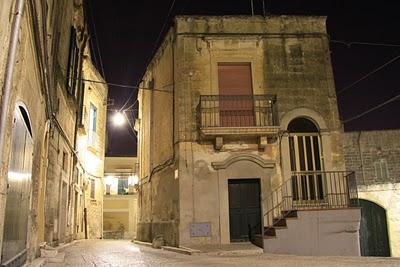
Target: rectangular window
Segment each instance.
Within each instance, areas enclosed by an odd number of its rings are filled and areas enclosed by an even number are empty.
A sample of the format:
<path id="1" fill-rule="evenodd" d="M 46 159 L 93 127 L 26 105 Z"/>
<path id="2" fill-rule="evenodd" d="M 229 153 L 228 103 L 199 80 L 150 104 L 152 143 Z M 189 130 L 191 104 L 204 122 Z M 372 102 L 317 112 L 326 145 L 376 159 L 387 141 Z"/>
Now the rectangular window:
<path id="1" fill-rule="evenodd" d="M 119 178 L 118 181 L 118 195 L 124 195 L 128 194 L 128 179 L 124 178 Z"/>
<path id="2" fill-rule="evenodd" d="M 64 151 L 63 153 L 62 164 L 62 169 L 65 171 L 69 170 L 68 169 L 68 153 Z"/>
<path id="3" fill-rule="evenodd" d="M 88 134 L 89 141 L 89 145 L 95 147 L 97 142 L 97 133 L 96 135 L 97 127 L 97 108 L 91 102 L 90 106 L 89 115 L 89 136 Z"/>
<path id="4" fill-rule="evenodd" d="M 96 187 L 95 181 L 94 179 L 90 179 L 90 198 L 95 199 Z"/>

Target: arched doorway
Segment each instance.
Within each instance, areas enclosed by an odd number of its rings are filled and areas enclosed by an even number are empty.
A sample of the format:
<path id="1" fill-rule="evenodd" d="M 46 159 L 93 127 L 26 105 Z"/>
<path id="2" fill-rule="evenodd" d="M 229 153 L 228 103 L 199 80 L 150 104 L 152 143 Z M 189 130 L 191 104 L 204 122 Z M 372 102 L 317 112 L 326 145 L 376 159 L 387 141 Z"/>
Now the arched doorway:
<path id="1" fill-rule="evenodd" d="M 2 251 L 2 264 L 12 263 L 15 266 L 22 265 L 26 258 L 26 250 L 28 226 L 28 221 L 30 205 L 31 178 L 32 168 L 33 149 L 32 128 L 27 110 L 21 104 L 16 106 L 13 113 L 12 130 L 11 148 L 8 172 L 7 187 L 3 242 Z"/>
<path id="2" fill-rule="evenodd" d="M 388 233 L 387 229 L 387 225 L 386 210 L 382 207 L 373 202 L 366 200 L 360 199 L 359 202 L 361 206 L 361 212 L 360 235 L 360 247 L 362 256 L 373 256 L 390 257 L 390 251 Z"/>
<path id="3" fill-rule="evenodd" d="M 300 117 L 292 120 L 288 125 L 287 129 L 289 133 L 290 164 L 292 175 L 292 188 L 293 200 L 298 204 L 323 200 L 324 196 L 324 188 L 322 176 L 320 173 L 323 169 L 322 152 L 321 141 L 318 127 L 310 120 L 306 118 Z"/>

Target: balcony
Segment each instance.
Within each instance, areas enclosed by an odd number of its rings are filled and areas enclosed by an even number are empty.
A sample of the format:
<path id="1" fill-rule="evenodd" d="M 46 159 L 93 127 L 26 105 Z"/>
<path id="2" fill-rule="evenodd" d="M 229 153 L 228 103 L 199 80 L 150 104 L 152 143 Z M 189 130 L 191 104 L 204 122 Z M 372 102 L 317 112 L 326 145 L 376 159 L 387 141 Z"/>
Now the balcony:
<path id="1" fill-rule="evenodd" d="M 198 107 L 200 131 L 203 138 L 230 137 L 241 136 L 256 137 L 276 135 L 279 129 L 277 118 L 276 105 L 276 96 L 272 95 L 202 95 L 200 98 L 200 103 Z"/>

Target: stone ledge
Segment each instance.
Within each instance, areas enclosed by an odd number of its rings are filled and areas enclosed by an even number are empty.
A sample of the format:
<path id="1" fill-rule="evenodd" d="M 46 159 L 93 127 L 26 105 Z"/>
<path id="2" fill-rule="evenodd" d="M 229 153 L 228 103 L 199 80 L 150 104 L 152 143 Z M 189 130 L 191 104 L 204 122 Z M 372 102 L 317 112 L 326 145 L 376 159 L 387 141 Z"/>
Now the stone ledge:
<path id="1" fill-rule="evenodd" d="M 223 137 L 236 136 L 252 137 L 265 136 L 273 136 L 278 134 L 280 127 L 278 126 L 268 126 L 266 127 L 204 127 L 200 128 L 200 132 L 202 136 L 207 137 L 211 137 L 211 138 L 219 136 Z"/>

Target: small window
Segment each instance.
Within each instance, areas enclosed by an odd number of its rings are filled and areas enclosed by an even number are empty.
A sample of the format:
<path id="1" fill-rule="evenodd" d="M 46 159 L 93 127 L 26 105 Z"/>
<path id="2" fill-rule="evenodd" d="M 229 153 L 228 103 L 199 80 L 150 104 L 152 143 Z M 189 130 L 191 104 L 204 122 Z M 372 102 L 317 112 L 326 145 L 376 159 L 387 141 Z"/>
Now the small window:
<path id="1" fill-rule="evenodd" d="M 389 178 L 387 163 L 385 159 L 380 159 L 374 163 L 375 173 L 375 174 L 377 181 L 387 181 Z"/>
<path id="2" fill-rule="evenodd" d="M 96 132 L 97 128 L 97 109 L 95 105 L 91 103 L 90 105 L 89 122 L 89 130 L 93 132 Z"/>
<path id="3" fill-rule="evenodd" d="M 65 171 L 69 170 L 68 169 L 68 153 L 64 151 L 63 153 L 62 164 L 62 169 Z"/>
<path id="4" fill-rule="evenodd" d="M 288 59 L 288 67 L 289 71 L 296 72 L 301 72 L 303 71 L 304 61 L 304 55 L 302 47 L 300 44 L 292 44 L 287 47 Z"/>
<path id="5" fill-rule="evenodd" d="M 96 180 L 92 179 L 90 181 L 90 198 L 95 199 L 96 185 L 95 181 Z"/>
<path id="6" fill-rule="evenodd" d="M 91 102 L 90 106 L 89 115 L 89 128 L 88 139 L 89 145 L 93 147 L 96 147 L 97 141 L 97 133 L 96 135 L 97 127 L 97 108 Z"/>

